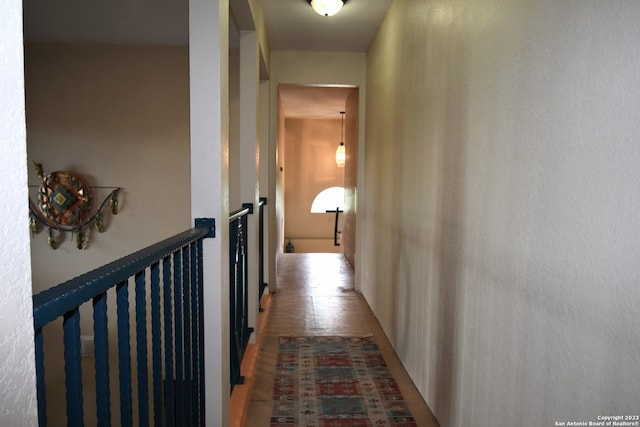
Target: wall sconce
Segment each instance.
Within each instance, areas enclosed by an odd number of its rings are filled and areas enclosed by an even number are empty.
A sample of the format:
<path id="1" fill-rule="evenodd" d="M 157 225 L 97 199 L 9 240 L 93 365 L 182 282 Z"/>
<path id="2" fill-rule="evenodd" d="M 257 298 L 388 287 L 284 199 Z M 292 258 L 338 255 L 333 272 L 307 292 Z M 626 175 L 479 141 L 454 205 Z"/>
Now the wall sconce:
<path id="1" fill-rule="evenodd" d="M 57 249 L 58 243 L 53 230 L 57 230 L 59 236 L 63 232 L 70 232 L 76 240 L 77 249 L 84 249 L 88 241 L 88 234 L 93 226 L 101 233 L 105 231 L 103 210 L 108 206 L 113 215 L 118 214 L 118 187 L 100 187 L 102 188 L 113 189 L 100 205 L 94 213 L 93 208 L 93 194 L 92 189 L 83 177 L 73 172 L 61 171 L 45 174 L 40 163 L 35 163 L 36 174 L 40 177 L 41 183 L 38 187 L 37 204 L 29 199 L 30 215 L 30 231 L 33 238 L 38 231 L 38 222 L 42 224 L 48 228 L 48 243 L 52 249 Z"/>
<path id="2" fill-rule="evenodd" d="M 336 162 L 337 166 L 341 168 L 345 166 L 346 156 L 344 141 L 344 116 L 345 112 L 341 111 L 340 113 L 342 116 L 341 141 L 336 151 Z"/>
<path id="3" fill-rule="evenodd" d="M 307 0 L 311 6 L 319 15 L 326 16 L 332 16 L 338 13 L 347 1 L 348 0 Z"/>

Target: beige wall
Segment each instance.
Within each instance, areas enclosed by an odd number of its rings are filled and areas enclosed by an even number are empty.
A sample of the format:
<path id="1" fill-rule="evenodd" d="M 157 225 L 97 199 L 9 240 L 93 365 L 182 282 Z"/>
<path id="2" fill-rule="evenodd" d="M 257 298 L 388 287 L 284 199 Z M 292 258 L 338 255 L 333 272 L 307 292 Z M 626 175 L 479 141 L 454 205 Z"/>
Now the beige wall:
<path id="1" fill-rule="evenodd" d="M 264 17 L 261 0 L 249 0 L 249 5 L 251 10 L 253 22 L 257 35 L 259 46 L 260 67 L 261 79 L 267 79 L 269 75 L 270 65 L 270 49 L 266 26 L 264 21 Z"/>
<path id="2" fill-rule="evenodd" d="M 229 49 L 229 210 L 233 211 L 241 208 L 242 204 L 240 186 L 241 164 L 240 123 L 240 49 Z"/>
<path id="3" fill-rule="evenodd" d="M 638 65 L 640 61 L 640 3 L 616 1 L 534 1 L 436 2 L 419 0 L 395 0 L 367 56 L 366 165 L 366 200 L 357 217 L 364 222 L 362 290 L 412 377 L 443 426 L 548 426 L 559 420 L 597 421 L 598 415 L 637 413 L 640 390 L 640 295 L 638 265 L 640 257 L 640 150 Z"/>
<path id="4" fill-rule="evenodd" d="M 39 184 L 30 161 L 42 161 L 46 172 L 69 170 L 80 173 L 94 186 L 121 186 L 121 212 L 116 216 L 107 215 L 108 229 L 102 234 L 92 232 L 87 250 L 79 251 L 69 237 L 55 252 L 48 247 L 44 231 L 32 239 L 33 280 L 34 292 L 44 289 L 189 228 L 190 224 L 189 129 L 188 49 L 179 47 L 124 47 L 91 45 L 27 44 L 26 49 L 25 81 L 26 85 L 27 134 L 30 184 Z M 95 191 L 97 196 L 105 191 Z"/>
<path id="5" fill-rule="evenodd" d="M 79 251 L 69 236 L 54 252 L 47 244 L 46 231 L 42 230 L 31 242 L 33 289 L 35 293 L 190 228 L 189 107 L 188 48 L 163 47 L 45 44 L 27 44 L 25 52 L 25 71 L 28 159 L 42 161 L 46 172 L 69 170 L 80 173 L 94 186 L 122 186 L 120 201 L 121 211 L 117 216 L 106 215 L 107 229 L 103 234 L 91 232 L 88 249 Z M 62 423 L 64 419 L 64 395 L 56 391 L 55 384 L 62 384 L 62 356 L 60 323 L 56 322 L 44 329 L 47 342 L 47 372 L 49 420 L 52 424 Z M 83 335 L 92 335 L 91 311 L 82 307 Z M 89 393 L 86 397 L 86 411 L 89 421 L 96 414 L 91 409 L 95 402 Z M 39 184 L 39 179 L 29 164 L 29 184 Z M 99 203 L 108 190 L 94 189 L 94 195 Z M 91 372 L 92 359 L 83 359 L 84 372 Z M 115 301 L 109 301 L 110 310 L 115 307 Z M 35 200 L 35 189 L 31 189 L 31 198 Z M 93 382 L 89 374 L 84 381 Z M 112 398 L 117 411 L 118 402 Z"/>
<path id="6" fill-rule="evenodd" d="M 341 246 L 334 246 L 335 213 L 310 213 L 311 206 L 316 196 L 325 188 L 344 185 L 344 168 L 336 167 L 335 154 L 341 136 L 341 119 L 285 119 L 285 143 L 286 161 L 284 165 L 286 169 L 284 198 L 285 204 L 285 241 L 291 239 L 297 252 L 342 252 Z"/>

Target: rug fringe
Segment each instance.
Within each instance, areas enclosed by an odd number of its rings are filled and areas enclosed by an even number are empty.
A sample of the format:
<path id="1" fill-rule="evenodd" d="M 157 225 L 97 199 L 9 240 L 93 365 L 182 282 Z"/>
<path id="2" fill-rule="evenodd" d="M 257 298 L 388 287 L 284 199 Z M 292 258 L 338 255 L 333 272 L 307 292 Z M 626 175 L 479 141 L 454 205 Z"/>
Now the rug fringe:
<path id="1" fill-rule="evenodd" d="M 278 335 L 278 337 L 287 338 L 329 338 L 333 337 L 348 338 L 370 338 L 374 336 L 373 332 L 361 335 L 338 335 L 334 334 L 330 335 L 308 335 L 288 334 L 284 334 Z"/>

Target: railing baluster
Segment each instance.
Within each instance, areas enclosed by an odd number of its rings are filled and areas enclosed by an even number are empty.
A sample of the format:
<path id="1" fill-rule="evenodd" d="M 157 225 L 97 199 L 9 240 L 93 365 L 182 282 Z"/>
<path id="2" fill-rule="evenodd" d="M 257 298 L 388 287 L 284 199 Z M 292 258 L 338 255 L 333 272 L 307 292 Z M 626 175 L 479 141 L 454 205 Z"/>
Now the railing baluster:
<path id="1" fill-rule="evenodd" d="M 183 344 L 182 323 L 182 259 L 181 257 L 182 251 L 174 253 L 174 309 L 175 323 L 174 325 L 176 338 L 175 341 L 175 349 L 176 361 L 175 365 L 176 371 L 174 382 L 176 409 L 176 425 L 180 426 L 184 425 L 184 404 L 183 381 L 183 358 L 185 347 Z"/>
<path id="2" fill-rule="evenodd" d="M 244 270 L 243 266 L 244 260 L 243 229 L 243 224 L 242 219 L 240 219 L 238 229 L 238 240 L 237 259 L 235 267 L 236 271 L 236 282 L 235 286 L 236 294 L 236 323 L 235 327 L 237 332 L 238 342 L 237 341 L 238 349 L 238 363 L 241 367 L 242 357 L 242 351 L 241 351 L 244 339 L 244 321 L 243 316 L 244 312 L 243 307 L 243 294 Z"/>
<path id="3" fill-rule="evenodd" d="M 46 427 L 47 423 L 46 404 L 45 371 L 44 362 L 44 345 L 43 332 L 42 328 L 35 329 L 35 349 L 36 365 L 37 387 L 38 414 L 39 426 L 42 427 Z"/>
<path id="4" fill-rule="evenodd" d="M 198 309 L 197 286 L 197 273 L 198 275 L 196 244 L 192 243 L 190 247 L 191 276 L 190 285 L 191 308 L 190 312 L 191 318 L 190 322 L 191 326 L 191 369 L 192 373 L 191 386 L 192 393 L 191 406 L 190 410 L 193 415 L 192 421 L 192 425 L 197 425 L 198 391 L 198 349 L 197 345 L 198 341 L 197 311 Z"/>
<path id="5" fill-rule="evenodd" d="M 230 284 L 229 294 L 230 328 L 230 391 L 232 391 L 235 384 L 238 384 L 240 379 L 240 369 L 237 339 L 237 305 L 236 301 L 237 297 L 237 280 L 238 234 L 238 219 L 231 221 L 229 228 L 229 251 L 230 266 L 229 270 Z"/>
<path id="6" fill-rule="evenodd" d="M 243 357 L 246 349 L 253 329 L 249 327 L 249 320 L 248 313 L 249 299 L 248 294 L 249 290 L 248 275 L 248 264 L 247 260 L 248 254 L 248 217 L 246 214 L 243 218 L 243 223 L 242 268 L 243 275 L 242 280 L 242 302 L 243 314 L 242 318 L 243 322 L 243 330 L 242 353 L 241 360 Z"/>
<path id="7" fill-rule="evenodd" d="M 153 425 L 162 426 L 162 368 L 161 333 L 160 314 L 161 310 L 160 297 L 159 263 L 157 262 L 152 264 L 151 269 L 151 307 L 152 359 L 153 398 L 154 418 Z"/>
<path id="8" fill-rule="evenodd" d="M 123 281 L 116 286 L 117 309 L 118 349 L 119 369 L 120 399 L 121 426 L 126 427 L 132 426 L 132 416 L 133 418 L 132 405 L 131 368 L 129 318 L 128 281 Z"/>
<path id="9" fill-rule="evenodd" d="M 244 316 L 244 284 L 245 280 L 244 271 L 244 225 L 241 218 L 238 230 L 238 255 L 236 267 L 237 271 L 236 280 L 236 328 L 238 339 L 238 363 L 241 368 L 242 361 L 242 348 L 244 344 L 245 321 Z"/>
<path id="10" fill-rule="evenodd" d="M 183 281 L 182 285 L 183 289 L 183 336 L 185 345 L 184 364 L 184 376 L 185 380 L 184 387 L 185 402 L 184 403 L 186 425 L 192 425 L 192 421 L 191 402 L 192 398 L 191 379 L 191 356 L 192 350 L 190 329 L 191 330 L 190 318 L 191 302 L 190 288 L 189 284 L 191 276 L 190 271 L 190 262 L 189 257 L 190 253 L 188 248 L 183 248 Z"/>
<path id="11" fill-rule="evenodd" d="M 229 237 L 230 279 L 229 286 L 231 335 L 230 340 L 230 386 L 232 391 L 235 384 L 244 384 L 244 378 L 241 374 L 241 363 L 251 335 L 253 328 L 249 327 L 248 318 L 249 297 L 248 268 L 247 258 L 248 254 L 248 214 L 253 214 L 253 203 L 244 203 L 243 209 L 230 213 L 229 224 Z"/>
<path id="12" fill-rule="evenodd" d="M 95 361 L 96 391 L 96 397 L 97 419 L 98 427 L 107 427 L 111 425 L 110 394 L 109 358 L 107 308 L 107 295 L 106 292 L 99 295 L 93 299 L 94 339 Z"/>
<path id="13" fill-rule="evenodd" d="M 205 400 L 204 375 L 204 360 L 205 356 L 204 351 L 204 318 L 203 289 L 204 285 L 203 274 L 203 247 L 202 240 L 197 241 L 198 259 L 198 281 L 197 285 L 198 313 L 198 328 L 199 332 L 198 349 L 198 362 L 199 398 L 200 427 L 205 425 L 205 408 L 204 404 Z"/>
<path id="14" fill-rule="evenodd" d="M 83 426 L 83 411 L 82 378 L 80 343 L 80 314 L 77 308 L 65 314 L 63 323 L 64 335 L 64 350 L 66 385 L 67 419 L 68 426 Z"/>
<path id="15" fill-rule="evenodd" d="M 135 277 L 136 321 L 136 343 L 137 365 L 138 391 L 138 413 L 139 425 L 144 426 L 149 426 L 148 380 L 147 344 L 146 303 L 146 293 L 145 284 L 146 276 L 144 271 L 136 273 Z"/>
<path id="16" fill-rule="evenodd" d="M 259 204 L 259 215 L 258 246 L 259 250 L 258 261 L 258 283 L 259 291 L 258 295 L 259 307 L 259 312 L 263 312 L 264 310 L 261 304 L 263 294 L 266 287 L 266 283 L 264 281 L 264 212 L 264 207 L 266 203 L 266 198 L 261 197 Z"/>
<path id="17" fill-rule="evenodd" d="M 37 384 L 39 426 L 46 426 L 48 421 L 46 393 L 43 326 L 63 316 L 63 329 L 67 422 L 67 426 L 82 426 L 84 421 L 82 370 L 79 306 L 91 300 L 93 304 L 93 328 L 95 348 L 95 380 L 96 404 L 94 416 L 99 427 L 112 425 L 109 351 L 108 290 L 115 287 L 118 371 L 120 410 L 120 420 L 116 424 L 125 427 L 133 426 L 134 400 L 132 376 L 133 356 L 131 346 L 132 321 L 135 321 L 137 382 L 137 419 L 134 425 L 161 426 L 204 425 L 204 367 L 203 282 L 202 239 L 215 236 L 215 223 L 213 219 L 202 218 L 195 221 L 197 227 L 42 292 L 34 296 L 34 337 Z M 130 285 L 134 285 L 135 310 L 130 309 Z M 162 285 L 160 282 L 160 263 L 162 259 Z M 147 291 L 147 268 L 150 273 Z M 150 405 L 153 405 L 153 421 L 151 417 Z"/>
<path id="18" fill-rule="evenodd" d="M 174 350 L 173 341 L 173 319 L 172 300 L 171 257 L 167 257 L 163 259 L 164 309 L 164 325 L 165 347 L 165 408 L 166 426 L 175 426 L 174 386 L 173 380 L 174 376 L 173 365 L 173 354 Z"/>

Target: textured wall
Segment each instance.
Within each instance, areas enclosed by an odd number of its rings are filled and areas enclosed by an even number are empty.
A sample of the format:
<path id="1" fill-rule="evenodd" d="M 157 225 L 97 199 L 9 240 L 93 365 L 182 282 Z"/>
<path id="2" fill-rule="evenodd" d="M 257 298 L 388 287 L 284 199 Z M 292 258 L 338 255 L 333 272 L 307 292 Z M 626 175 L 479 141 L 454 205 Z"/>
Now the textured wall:
<path id="1" fill-rule="evenodd" d="M 0 168 L 4 176 L 4 183 L 0 190 L 1 199 L 0 212 L 0 314 L 0 426 L 37 426 L 37 405 L 36 401 L 30 261 L 28 227 L 28 208 L 26 196 L 27 181 L 22 32 L 22 1 L 0 0 L 0 35 L 0 116 L 4 118 L 0 122 Z"/>
<path id="2" fill-rule="evenodd" d="M 357 214 L 364 222 L 363 291 L 415 382 L 443 426 L 549 426 L 556 421 L 595 421 L 598 415 L 637 413 L 640 393 L 640 297 L 638 261 L 640 257 L 640 122 L 638 116 L 640 49 L 640 3 L 625 1 L 447 1 L 395 0 L 367 56 L 366 185 L 364 209 Z"/>

